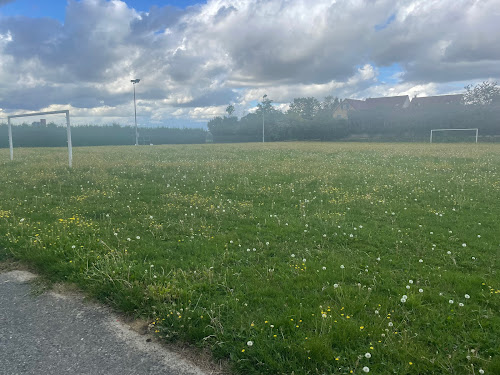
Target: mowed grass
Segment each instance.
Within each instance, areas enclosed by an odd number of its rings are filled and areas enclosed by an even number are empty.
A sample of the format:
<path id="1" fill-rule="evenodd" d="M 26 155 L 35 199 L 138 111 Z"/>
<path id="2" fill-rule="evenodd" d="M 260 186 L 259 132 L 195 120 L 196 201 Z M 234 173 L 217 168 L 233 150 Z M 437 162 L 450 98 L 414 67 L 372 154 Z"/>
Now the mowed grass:
<path id="1" fill-rule="evenodd" d="M 66 149 L 15 149 L 15 162 L 8 161 L 8 150 L 0 150 L 0 247 L 4 248 L 2 257 L 11 256 L 30 264 L 52 280 L 74 282 L 90 294 L 123 311 L 151 319 L 151 327 L 162 339 L 188 341 L 211 349 L 216 358 L 228 358 L 236 373 L 245 374 L 421 374 L 500 374 L 500 145 L 278 143 L 260 144 L 74 148 L 74 169 L 68 170 Z"/>

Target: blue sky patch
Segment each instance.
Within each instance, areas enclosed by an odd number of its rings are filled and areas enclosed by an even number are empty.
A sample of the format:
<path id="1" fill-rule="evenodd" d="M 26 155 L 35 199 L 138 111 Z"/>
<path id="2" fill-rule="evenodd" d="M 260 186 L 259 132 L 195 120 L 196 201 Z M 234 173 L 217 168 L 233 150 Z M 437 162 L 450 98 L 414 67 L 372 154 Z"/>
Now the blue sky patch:
<path id="1" fill-rule="evenodd" d="M 382 30 L 386 28 L 395 20 L 396 16 L 395 14 L 392 14 L 384 23 L 376 25 L 374 27 L 375 30 L 378 31 Z"/>

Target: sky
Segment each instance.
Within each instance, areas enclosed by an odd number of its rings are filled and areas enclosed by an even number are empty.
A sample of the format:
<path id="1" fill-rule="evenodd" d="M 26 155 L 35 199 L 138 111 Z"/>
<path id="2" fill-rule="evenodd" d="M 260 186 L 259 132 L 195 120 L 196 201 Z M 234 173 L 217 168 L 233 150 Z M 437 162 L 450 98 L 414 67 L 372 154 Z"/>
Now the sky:
<path id="1" fill-rule="evenodd" d="M 213 117 L 224 114 L 226 106 L 233 104 L 239 117 L 252 111 L 265 94 L 283 111 L 294 98 L 312 96 L 321 100 L 326 96 L 360 99 L 392 95 L 427 96 L 464 92 L 464 85 L 500 80 L 500 26 L 500 8 L 498 0 L 195 0 L 0 0 L 0 119 L 10 115 L 37 111 L 70 110 L 73 124 L 133 124 L 134 116 L 132 79 L 142 79 L 136 86 L 138 126 L 202 127 Z"/>

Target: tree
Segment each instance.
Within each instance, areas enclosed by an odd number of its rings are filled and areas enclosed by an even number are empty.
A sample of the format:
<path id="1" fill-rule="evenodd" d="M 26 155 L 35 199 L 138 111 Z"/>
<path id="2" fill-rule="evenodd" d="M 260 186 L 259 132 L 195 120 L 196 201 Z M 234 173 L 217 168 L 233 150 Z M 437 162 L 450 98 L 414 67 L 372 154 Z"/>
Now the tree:
<path id="1" fill-rule="evenodd" d="M 495 102 L 500 101 L 500 89 L 497 85 L 497 82 L 485 81 L 475 86 L 469 85 L 465 86 L 466 92 L 463 99 L 465 105 L 489 105 Z"/>
<path id="2" fill-rule="evenodd" d="M 266 115 L 275 111 L 277 110 L 272 106 L 272 104 L 273 100 L 269 99 L 266 94 L 265 96 L 264 94 L 262 102 L 257 105 L 258 108 L 257 109 L 256 113 L 262 113 L 263 110 Z"/>
<path id="3" fill-rule="evenodd" d="M 321 104 L 321 109 L 324 111 L 333 112 L 333 111 L 337 106 L 339 104 L 339 100 L 338 97 L 333 98 L 335 97 L 329 95 L 325 97 L 323 102 Z"/>
<path id="4" fill-rule="evenodd" d="M 316 98 L 312 97 L 304 97 L 302 98 L 295 98 L 291 104 L 289 108 L 288 113 L 295 113 L 299 115 L 304 119 L 309 119 L 309 120 L 313 119 L 321 108 L 321 104 Z"/>
<path id="5" fill-rule="evenodd" d="M 225 111 L 227 112 L 229 117 L 231 117 L 235 110 L 234 106 L 232 104 L 228 106 Z"/>

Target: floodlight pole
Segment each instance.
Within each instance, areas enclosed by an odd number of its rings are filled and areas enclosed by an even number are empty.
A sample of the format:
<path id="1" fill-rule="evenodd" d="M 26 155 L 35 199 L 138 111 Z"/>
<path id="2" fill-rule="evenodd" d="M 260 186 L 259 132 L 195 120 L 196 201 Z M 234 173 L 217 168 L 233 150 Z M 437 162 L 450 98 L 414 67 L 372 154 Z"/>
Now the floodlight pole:
<path id="1" fill-rule="evenodd" d="M 135 85 L 140 82 L 140 79 L 135 79 L 130 81 L 133 83 L 134 95 L 134 109 L 135 127 L 135 144 L 137 147 L 138 143 L 138 129 L 137 124 L 136 105 L 136 98 Z"/>

